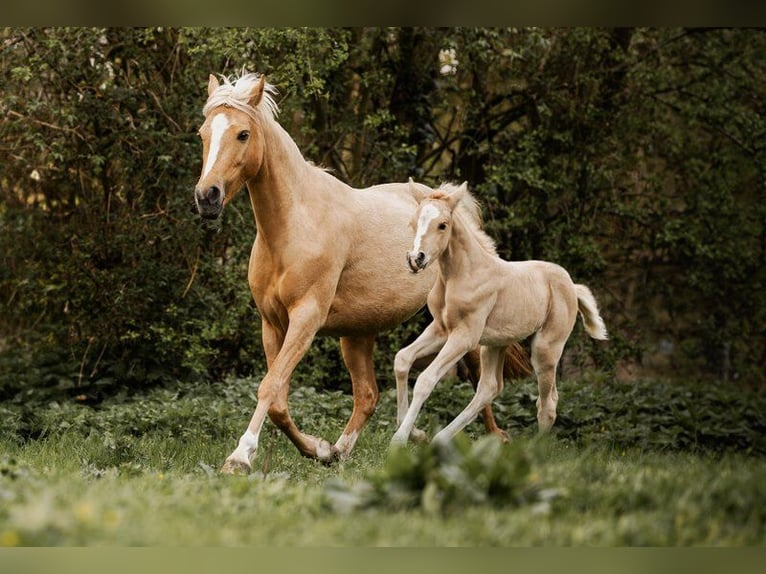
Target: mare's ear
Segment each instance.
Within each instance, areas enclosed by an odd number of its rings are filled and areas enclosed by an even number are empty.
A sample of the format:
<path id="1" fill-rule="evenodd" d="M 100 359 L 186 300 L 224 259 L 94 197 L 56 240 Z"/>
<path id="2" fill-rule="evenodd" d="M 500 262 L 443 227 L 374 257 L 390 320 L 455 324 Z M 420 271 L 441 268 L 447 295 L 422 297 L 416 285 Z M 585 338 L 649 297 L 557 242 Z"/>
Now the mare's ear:
<path id="1" fill-rule="evenodd" d="M 248 102 L 250 106 L 254 108 L 258 106 L 262 98 L 265 87 L 266 81 L 265 75 L 262 74 L 257 84 L 252 88 L 250 93 L 248 97 Z"/>
<path id="2" fill-rule="evenodd" d="M 408 180 L 408 190 L 418 203 L 419 203 L 429 194 L 431 190 L 426 186 L 422 184 L 418 184 L 410 177 Z"/>
<path id="3" fill-rule="evenodd" d="M 450 210 L 454 210 L 457 205 L 463 198 L 467 192 L 467 182 L 468 181 L 464 182 L 456 189 L 445 198 L 450 209 Z"/>
<path id="4" fill-rule="evenodd" d="M 207 86 L 208 96 L 212 96 L 213 92 L 218 88 L 220 84 L 217 78 L 212 74 L 210 74 L 209 79 L 208 88 Z"/>

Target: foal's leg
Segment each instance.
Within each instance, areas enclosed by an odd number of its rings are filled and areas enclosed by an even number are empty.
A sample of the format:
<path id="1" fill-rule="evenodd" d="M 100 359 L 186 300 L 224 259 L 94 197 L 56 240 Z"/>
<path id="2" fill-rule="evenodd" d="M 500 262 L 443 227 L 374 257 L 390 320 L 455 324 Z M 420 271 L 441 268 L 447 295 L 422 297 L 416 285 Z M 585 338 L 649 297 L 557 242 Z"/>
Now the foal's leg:
<path id="1" fill-rule="evenodd" d="M 397 392 L 397 424 L 401 426 L 408 409 L 408 377 L 413 364 L 419 359 L 436 353 L 443 347 L 447 335 L 432 321 L 417 339 L 397 353 L 394 362 Z M 427 438 L 425 432 L 413 427 L 409 437 L 417 441 L 423 441 Z"/>
<path id="2" fill-rule="evenodd" d="M 409 407 L 399 427 L 391 441 L 392 445 L 405 444 L 413 429 L 415 421 L 423 404 L 436 385 L 460 359 L 464 354 L 476 345 L 478 337 L 473 337 L 470 332 L 465 329 L 461 329 L 450 334 L 444 345 L 434 360 L 420 375 L 417 379 L 414 387 L 412 403 Z"/>
<path id="3" fill-rule="evenodd" d="M 368 419 L 373 413 L 377 404 L 379 396 L 378 386 L 376 382 L 373 361 L 373 350 L 375 337 L 371 335 L 355 337 L 341 337 L 340 342 L 341 350 L 344 362 L 351 376 L 353 399 L 353 409 L 352 414 L 343 432 L 335 444 L 341 458 L 345 459 L 349 456 L 357 440 L 358 436 Z"/>
<path id="4" fill-rule="evenodd" d="M 541 432 L 549 431 L 556 419 L 556 409 L 558 401 L 558 394 L 556 386 L 556 375 L 557 367 L 567 339 L 551 335 L 545 331 L 539 331 L 533 338 L 531 346 L 531 361 L 537 377 L 539 394 L 537 401 L 537 411 L 538 427 Z"/>
<path id="5" fill-rule="evenodd" d="M 468 378 L 476 392 L 482 371 L 480 364 L 480 348 L 470 350 L 463 358 Z M 509 441 L 508 434 L 498 426 L 493 413 L 491 404 L 489 404 L 482 409 L 482 416 L 486 431 L 496 435 L 503 441 Z M 500 381 L 503 382 L 503 363 L 501 360 L 500 365 Z"/>
<path id="6" fill-rule="evenodd" d="M 492 401 L 499 393 L 502 388 L 502 372 L 505 347 L 489 347 L 481 346 L 480 351 L 481 361 L 481 376 L 478 382 L 475 395 L 462 412 L 448 425 L 435 435 L 433 442 L 447 442 L 476 418 L 479 413 L 490 405 Z"/>

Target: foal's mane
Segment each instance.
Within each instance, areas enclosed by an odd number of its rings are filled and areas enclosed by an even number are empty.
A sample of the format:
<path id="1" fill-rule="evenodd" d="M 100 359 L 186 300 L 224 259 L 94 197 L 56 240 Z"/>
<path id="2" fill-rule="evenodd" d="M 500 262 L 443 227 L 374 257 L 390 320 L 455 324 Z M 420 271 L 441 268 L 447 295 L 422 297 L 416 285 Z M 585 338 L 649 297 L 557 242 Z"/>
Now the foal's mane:
<path id="1" fill-rule="evenodd" d="M 207 99 L 202 111 L 205 116 L 213 109 L 222 105 L 234 108 L 246 113 L 255 120 L 259 120 L 259 112 L 263 113 L 270 119 L 275 119 L 279 111 L 278 106 L 274 98 L 279 93 L 274 85 L 266 83 L 264 89 L 263 96 L 256 109 L 249 104 L 249 97 L 252 89 L 257 85 L 261 77 L 258 73 L 243 73 L 240 77 L 232 79 L 222 75 L 220 85 Z"/>
<path id="2" fill-rule="evenodd" d="M 493 255 L 497 255 L 496 246 L 494 241 L 483 229 L 483 224 L 481 212 L 481 207 L 479 201 L 466 189 L 463 194 L 453 213 L 453 217 L 468 231 L 475 237 L 483 249 Z M 450 183 L 442 183 L 440 187 L 432 192 L 429 197 L 433 199 L 442 199 L 458 190 L 460 186 Z"/>

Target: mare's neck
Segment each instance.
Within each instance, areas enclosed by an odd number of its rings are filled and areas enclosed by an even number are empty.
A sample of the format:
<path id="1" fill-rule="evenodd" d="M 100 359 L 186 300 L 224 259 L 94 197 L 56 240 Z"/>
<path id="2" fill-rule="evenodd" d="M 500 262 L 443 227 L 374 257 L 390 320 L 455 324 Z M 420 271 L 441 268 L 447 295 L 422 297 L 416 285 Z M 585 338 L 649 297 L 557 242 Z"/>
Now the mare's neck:
<path id="1" fill-rule="evenodd" d="M 296 227 L 290 224 L 297 215 L 297 211 L 313 191 L 312 187 L 308 182 L 312 175 L 310 171 L 316 169 L 305 160 L 296 144 L 286 131 L 274 120 L 264 118 L 260 127 L 263 131 L 263 148 L 262 162 L 258 173 L 246 182 L 258 231 L 270 243 Z"/>

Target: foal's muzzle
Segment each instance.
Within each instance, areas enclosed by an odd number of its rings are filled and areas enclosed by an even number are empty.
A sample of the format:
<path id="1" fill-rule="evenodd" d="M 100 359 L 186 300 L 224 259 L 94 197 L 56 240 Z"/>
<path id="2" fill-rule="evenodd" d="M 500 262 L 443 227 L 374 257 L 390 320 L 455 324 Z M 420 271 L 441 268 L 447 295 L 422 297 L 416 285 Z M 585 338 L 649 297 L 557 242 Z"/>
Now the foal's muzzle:
<path id="1" fill-rule="evenodd" d="M 412 273 L 417 273 L 425 268 L 427 264 L 427 259 L 426 255 L 423 251 L 419 251 L 416 253 L 408 252 L 406 257 L 409 268 Z"/>
<path id="2" fill-rule="evenodd" d="M 222 211 L 224 194 L 218 186 L 214 185 L 203 189 L 199 188 L 195 189 L 195 201 L 198 213 L 204 218 L 209 219 L 216 219 Z"/>

